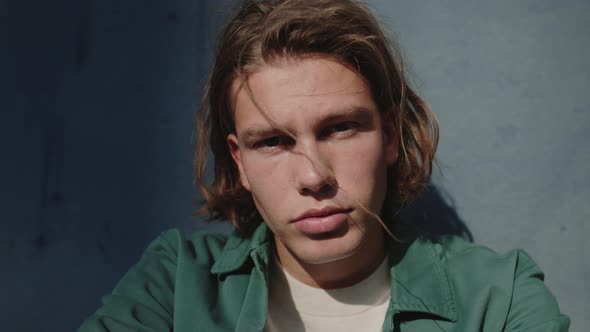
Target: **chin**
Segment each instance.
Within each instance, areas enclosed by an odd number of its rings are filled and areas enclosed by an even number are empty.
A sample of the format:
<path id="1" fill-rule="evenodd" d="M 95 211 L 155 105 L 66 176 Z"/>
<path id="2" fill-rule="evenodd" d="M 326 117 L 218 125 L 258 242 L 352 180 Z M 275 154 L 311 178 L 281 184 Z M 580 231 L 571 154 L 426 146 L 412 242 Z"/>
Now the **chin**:
<path id="1" fill-rule="evenodd" d="M 362 246 L 363 238 L 361 234 L 346 234 L 345 236 L 339 237 L 334 237 L 319 239 L 307 239 L 305 245 L 294 251 L 293 252 L 299 259 L 309 264 L 322 264 L 329 263 L 348 258 L 357 253 Z"/>

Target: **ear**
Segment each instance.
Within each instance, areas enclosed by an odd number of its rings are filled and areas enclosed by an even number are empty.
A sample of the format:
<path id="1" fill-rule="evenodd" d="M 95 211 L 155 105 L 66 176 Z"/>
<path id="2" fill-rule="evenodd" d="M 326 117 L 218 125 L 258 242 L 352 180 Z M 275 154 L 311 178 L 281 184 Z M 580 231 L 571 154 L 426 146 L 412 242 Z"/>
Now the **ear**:
<path id="1" fill-rule="evenodd" d="M 233 134 L 228 135 L 226 141 L 233 160 L 235 163 L 238 169 L 240 177 L 240 181 L 246 190 L 251 191 L 249 183 L 245 174 L 244 169 L 241 158 L 240 149 L 237 137 Z"/>
<path id="2" fill-rule="evenodd" d="M 384 152 L 385 160 L 388 166 L 392 166 L 396 163 L 398 159 L 400 135 L 395 125 L 393 111 L 389 111 L 382 115 L 382 124 L 384 136 Z"/>

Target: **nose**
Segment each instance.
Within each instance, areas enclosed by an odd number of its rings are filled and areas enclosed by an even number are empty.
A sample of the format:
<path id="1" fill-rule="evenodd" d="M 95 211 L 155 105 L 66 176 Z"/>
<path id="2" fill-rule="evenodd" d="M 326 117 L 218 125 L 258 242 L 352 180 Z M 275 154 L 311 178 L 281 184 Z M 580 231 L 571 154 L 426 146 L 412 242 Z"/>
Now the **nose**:
<path id="1" fill-rule="evenodd" d="M 328 158 L 320 153 L 316 147 L 309 146 L 296 152 L 294 157 L 298 162 L 294 163 L 295 180 L 297 189 L 301 195 L 309 196 L 313 196 L 317 198 L 323 198 L 331 196 L 336 192 L 337 184 L 334 174 L 330 167 Z"/>

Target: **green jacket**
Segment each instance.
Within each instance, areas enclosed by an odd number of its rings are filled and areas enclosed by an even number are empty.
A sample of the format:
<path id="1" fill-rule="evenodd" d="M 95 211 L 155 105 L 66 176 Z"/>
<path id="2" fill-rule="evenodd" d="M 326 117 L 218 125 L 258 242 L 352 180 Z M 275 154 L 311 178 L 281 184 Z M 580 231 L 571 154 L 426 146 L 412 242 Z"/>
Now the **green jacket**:
<path id="1" fill-rule="evenodd" d="M 78 331 L 173 331 L 263 331 L 267 314 L 269 257 L 272 257 L 272 234 L 263 223 L 250 238 L 210 234 L 202 232 L 186 237 L 177 230 L 168 231 L 150 245 L 139 262 L 125 275 L 111 294 L 103 298 L 103 306 L 84 322 Z M 467 332 L 478 331 L 568 331 L 569 319 L 561 314 L 557 303 L 543 282 L 543 273 L 527 254 L 519 250 L 502 255 L 455 237 L 445 237 L 436 241 L 419 237 L 406 244 L 389 243 L 391 272 L 391 299 L 383 325 L 383 331 L 448 331 Z"/>

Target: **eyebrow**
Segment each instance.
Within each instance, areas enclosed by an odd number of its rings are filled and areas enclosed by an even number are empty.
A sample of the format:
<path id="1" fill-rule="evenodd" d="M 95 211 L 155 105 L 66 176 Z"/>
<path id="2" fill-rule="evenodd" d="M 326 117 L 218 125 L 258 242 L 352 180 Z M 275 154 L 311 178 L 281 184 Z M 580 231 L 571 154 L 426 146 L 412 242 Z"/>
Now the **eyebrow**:
<path id="1" fill-rule="evenodd" d="M 324 125 L 340 121 L 340 120 L 351 119 L 351 118 L 362 122 L 373 122 L 373 112 L 369 108 L 362 106 L 354 106 L 341 111 L 333 112 L 324 118 L 319 121 L 318 126 L 324 126 Z"/>
<path id="2" fill-rule="evenodd" d="M 370 108 L 362 106 L 353 106 L 353 107 L 331 111 L 329 111 L 330 114 L 318 121 L 318 123 L 313 125 L 315 127 L 322 127 L 332 123 L 338 122 L 338 121 L 352 118 L 365 123 L 373 121 L 373 113 Z M 254 125 L 245 129 L 239 136 L 240 139 L 245 142 L 261 137 L 270 136 L 278 134 L 285 134 L 286 131 L 273 126 L 269 127 L 265 126 Z"/>
<path id="3" fill-rule="evenodd" d="M 280 134 L 284 132 L 278 128 L 272 127 L 271 128 L 260 126 L 253 126 L 244 130 L 239 136 L 240 140 L 247 142 L 257 138 L 267 136 L 271 136 L 275 134 Z"/>

